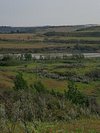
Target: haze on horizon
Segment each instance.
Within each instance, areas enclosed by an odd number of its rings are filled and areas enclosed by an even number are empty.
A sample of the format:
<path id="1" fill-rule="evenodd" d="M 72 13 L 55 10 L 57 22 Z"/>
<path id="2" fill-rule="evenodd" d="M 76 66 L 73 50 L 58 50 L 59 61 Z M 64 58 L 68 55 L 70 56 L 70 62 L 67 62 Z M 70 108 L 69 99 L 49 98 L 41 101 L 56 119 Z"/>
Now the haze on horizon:
<path id="1" fill-rule="evenodd" d="M 36 26 L 55 25 L 73 25 L 90 24 L 100 24 L 100 0 L 0 0 L 0 26 Z"/>

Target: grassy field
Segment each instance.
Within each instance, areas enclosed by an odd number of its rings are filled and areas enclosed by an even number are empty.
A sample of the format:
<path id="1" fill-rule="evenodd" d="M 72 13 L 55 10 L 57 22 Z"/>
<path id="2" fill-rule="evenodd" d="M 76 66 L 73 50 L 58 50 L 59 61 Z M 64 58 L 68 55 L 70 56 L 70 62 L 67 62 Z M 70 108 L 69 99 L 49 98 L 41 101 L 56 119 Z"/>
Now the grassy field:
<path id="1" fill-rule="evenodd" d="M 29 128 L 29 130 L 28 128 L 29 132 L 40 133 L 99 133 L 100 131 L 100 121 L 99 119 L 91 118 L 89 119 L 85 119 L 69 122 L 60 122 L 50 123 L 46 123 L 36 122 L 37 124 L 37 129 L 34 129 L 34 127 L 32 123 L 30 123 L 28 124 Z M 17 132 L 24 133 L 25 133 L 25 130 L 22 124 L 21 126 L 21 123 L 19 124 L 20 123 L 16 123 L 16 125 L 15 129 L 13 133 L 19 133 Z M 9 129 L 11 125 L 12 124 L 9 124 Z M 2 133 L 4 133 L 3 131 Z"/>
<path id="2" fill-rule="evenodd" d="M 43 121 L 45 122 L 36 121 L 36 126 L 34 129 L 33 123 L 27 123 L 28 127 L 29 133 L 100 133 L 100 118 L 98 114 L 91 116 L 85 117 L 78 117 L 78 119 L 73 120 L 76 112 L 77 115 L 76 107 L 80 116 L 82 110 L 84 115 L 84 110 L 79 109 L 78 105 L 75 105 L 68 101 L 66 101 L 67 109 L 66 107 L 64 111 L 62 107 L 59 112 L 59 104 L 63 105 L 62 103 L 66 100 L 62 98 L 62 94 L 69 90 L 69 81 L 73 81 L 78 91 L 83 94 L 91 98 L 95 98 L 98 105 L 100 105 L 100 58 L 88 58 L 80 57 L 79 53 L 84 52 L 82 53 L 100 52 L 100 41 L 99 30 L 97 30 L 97 27 L 91 28 L 81 29 L 77 31 L 69 32 L 71 33 L 65 31 L 63 26 L 58 30 L 56 29 L 57 34 L 52 30 L 46 30 L 46 33 L 42 32 L 38 32 L 30 34 L 31 33 L 15 34 L 0 34 L 0 53 L 4 54 L 5 53 L 50 53 L 60 53 L 58 52 L 65 53 L 75 53 L 79 56 L 64 57 L 63 59 L 59 58 L 53 59 L 44 59 L 46 60 L 40 59 L 41 60 L 31 59 L 27 60 L 19 58 L 12 57 L 0 59 L 0 95 L 4 94 L 8 96 L 7 103 L 3 102 L 5 106 L 8 102 L 8 108 L 11 106 L 10 110 L 13 107 L 13 100 L 17 101 L 12 98 L 14 96 L 18 95 L 17 93 L 12 95 L 14 88 L 14 82 L 19 72 L 21 72 L 25 81 L 28 83 L 29 90 L 38 80 L 43 84 L 45 89 L 49 91 L 45 94 L 38 93 L 43 96 L 47 95 L 44 97 L 52 101 L 49 102 L 53 104 L 54 109 L 51 108 L 52 114 L 54 113 L 62 117 L 66 111 L 67 110 L 71 110 L 72 116 L 71 120 L 65 121 L 61 120 L 53 122 Z M 23 124 L 17 121 L 14 133 L 26 133 Z M 41 103 L 42 106 L 47 105 L 43 108 L 47 114 L 50 109 L 46 108 L 48 104 L 44 102 L 45 103 Z M 7 126 L 9 129 L 12 128 L 13 123 L 7 121 Z M 50 92 L 54 91 L 58 94 L 58 97 L 54 97 Z M 0 97 L 0 108 L 2 112 L 2 98 Z M 48 32 L 53 32 L 53 35 L 50 33 L 52 35 L 46 35 Z M 15 103 L 17 107 L 19 104 L 19 100 Z M 10 97 L 11 101 L 12 105 L 9 103 Z M 9 96 L 10 91 L 12 96 L 12 97 Z M 95 35 L 92 34 L 93 30 L 95 33 Z M 39 100 L 40 96 L 36 102 L 40 101 Z M 84 36 L 85 33 L 88 36 Z M 72 26 L 68 28 L 73 28 Z M 33 104 L 35 104 L 32 99 Z M 38 109 L 36 107 L 36 112 Z M 57 103 L 57 107 L 55 106 Z M 33 96 L 34 99 L 34 93 Z M 39 105 L 40 107 L 40 102 Z"/>
<path id="3" fill-rule="evenodd" d="M 100 63 L 99 58 L 95 59 L 82 59 L 80 63 L 79 61 L 73 59 L 63 60 L 59 60 L 59 59 L 55 61 L 37 61 L 23 62 L 25 63 L 17 66 L 0 66 L 0 86 L 1 90 L 3 88 L 1 87 L 9 89 L 10 88 L 13 86 L 13 80 L 17 72 L 21 71 L 23 74 L 25 78 L 29 83 L 29 84 L 33 84 L 36 80 L 41 80 L 42 82 L 47 88 L 52 89 L 56 89 L 59 91 L 63 90 L 67 88 L 67 84 L 68 80 L 66 79 L 62 79 L 62 80 L 54 78 L 52 78 L 52 75 L 51 76 L 51 77 L 46 76 L 45 77 L 43 72 L 47 71 L 45 72 L 48 74 L 59 74 L 57 75 L 63 76 L 70 77 L 70 75 L 78 77 L 82 77 L 87 78 L 83 76 L 87 75 L 86 74 L 96 70 L 100 70 Z M 96 87 L 100 85 L 99 80 L 98 78 L 95 82 L 95 80 L 89 80 L 88 84 L 82 81 L 76 81 L 76 86 L 77 84 L 78 88 L 84 92 L 87 92 L 91 94 L 95 88 Z M 36 71 L 41 70 L 41 73 L 40 73 Z M 79 65 L 76 65 L 77 64 Z"/>
<path id="4" fill-rule="evenodd" d="M 88 120 L 84 119 L 83 120 L 75 121 L 67 123 L 63 123 L 63 122 L 53 125 L 52 127 L 52 124 L 50 128 L 49 126 L 51 125 L 47 125 L 46 129 L 47 128 L 46 130 L 44 126 L 44 129 L 41 129 L 45 131 L 40 132 L 42 133 L 42 132 L 55 133 L 60 133 L 58 132 L 63 133 L 99 133 L 100 129 L 99 125 L 100 123 L 100 121 L 95 119 L 86 119 Z"/>
<path id="5" fill-rule="evenodd" d="M 79 33 L 78 32 L 79 31 L 70 33 L 70 36 L 67 36 L 67 32 L 63 37 L 63 31 L 61 35 L 55 33 L 55 35 L 49 36 L 45 34 L 41 33 L 31 34 L 27 33 L 21 34 L 0 34 L 0 52 L 3 53 L 9 51 L 7 52 L 13 53 L 17 51 L 18 52 L 26 53 L 27 52 L 36 52 L 37 49 L 37 52 L 52 52 L 56 51 L 65 52 L 76 52 L 74 51 L 83 52 L 100 52 L 100 36 L 98 36 L 98 34 L 94 36 L 90 34 L 90 36 L 86 36 L 82 35 L 81 37 L 81 34 L 85 32 Z M 79 35 L 80 36 L 75 36 L 77 35 L 77 32 Z M 72 33 L 72 37 L 71 35 Z"/>

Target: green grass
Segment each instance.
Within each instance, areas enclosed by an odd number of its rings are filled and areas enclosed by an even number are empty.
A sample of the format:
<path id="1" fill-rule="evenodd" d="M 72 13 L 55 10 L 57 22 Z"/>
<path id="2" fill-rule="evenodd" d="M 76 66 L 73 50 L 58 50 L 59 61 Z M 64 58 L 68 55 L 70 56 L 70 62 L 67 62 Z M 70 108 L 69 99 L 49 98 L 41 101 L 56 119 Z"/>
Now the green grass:
<path id="1" fill-rule="evenodd" d="M 63 74 L 67 72 L 74 72 L 78 75 L 83 76 L 87 73 L 97 69 L 100 69 L 100 58 L 85 59 L 77 60 L 69 58 L 64 60 L 57 59 L 59 60 L 43 61 L 35 61 L 21 62 L 21 64 L 14 66 L 0 66 L 0 92 L 3 91 L 12 89 L 14 85 L 13 81 L 15 77 L 18 72 L 22 72 L 23 74 L 24 79 L 27 81 L 29 86 L 34 84 L 34 82 L 40 80 L 44 85 L 47 89 L 51 90 L 53 89 L 60 92 L 63 92 L 68 89 L 68 80 L 58 80 L 50 78 L 47 78 L 43 76 L 42 77 L 38 75 L 37 70 L 38 69 L 42 68 L 48 72 L 49 73 L 61 73 Z M 96 42 L 92 44 L 88 44 L 86 43 L 84 44 L 80 43 L 81 40 L 86 41 L 100 41 L 100 37 L 79 37 L 55 36 L 49 37 L 45 36 L 42 34 L 38 35 L 28 34 L 11 34 L 7 35 L 4 34 L 0 35 L 0 46 L 1 52 L 3 52 L 7 53 L 8 52 L 4 50 L 6 49 L 13 49 L 13 52 L 18 52 L 16 49 L 22 50 L 25 49 L 31 50 L 36 48 L 37 49 L 46 48 L 48 47 L 57 49 L 56 48 L 62 47 L 62 48 L 66 47 L 70 48 L 72 50 L 77 43 L 80 47 L 86 47 L 94 48 L 98 49 L 98 53 L 100 50 L 100 44 L 96 44 Z M 94 117 L 89 119 L 85 118 L 79 120 L 71 121 L 63 121 L 48 123 L 50 122 L 44 122 L 46 123 L 40 122 L 36 122 L 36 126 L 35 131 L 34 130 L 33 132 L 34 126 L 33 123 L 28 123 L 28 127 L 29 131 L 33 131 L 32 133 L 100 133 L 100 119 L 98 119 Z M 97 81 L 89 81 L 89 83 L 78 82 L 74 82 L 79 90 L 84 93 L 88 95 L 92 95 L 96 97 L 98 103 L 100 103 L 100 80 L 95 80 Z M 16 123 L 15 131 L 12 133 L 25 133 L 25 130 L 23 124 L 19 122 L 20 123 Z M 58 41 L 61 40 L 66 41 L 66 40 L 70 41 L 75 40 L 77 41 L 74 43 L 58 43 L 54 42 L 50 43 L 49 41 L 54 39 Z M 73 65 L 77 64 L 80 63 L 84 66 L 83 67 L 79 66 L 80 67 L 63 67 L 63 65 L 68 65 L 66 64 Z M 96 29 L 88 29 L 81 31 L 78 32 L 80 33 L 97 31 L 97 27 Z M 13 123 L 8 123 L 8 124 L 10 128 Z M 43 41 L 47 39 L 47 43 Z M 45 52 L 47 52 L 48 53 L 47 49 Z M 4 49 L 3 51 L 2 49 L 3 47 Z M 69 53 L 69 49 L 67 50 Z M 49 52 L 53 52 L 51 51 L 53 50 L 49 51 Z M 3 132 L 1 133 L 5 133 L 7 132 Z M 87 49 L 88 52 L 88 48 Z"/>
<path id="2" fill-rule="evenodd" d="M 33 133 L 99 133 L 100 131 L 100 120 L 98 119 L 93 119 L 95 118 L 89 119 L 84 118 L 86 119 L 72 121 L 70 122 L 56 122 L 48 123 L 44 122 L 46 123 L 40 122 L 33 122 L 37 125 L 35 129 L 34 126 L 32 123 L 27 123 L 28 130 Z M 22 133 L 26 132 L 25 131 L 24 127 L 22 123 L 16 123 L 16 125 L 15 129 L 13 133 L 18 133 L 18 132 Z M 11 126 L 10 122 L 9 124 L 9 128 Z M 5 133 L 4 131 L 3 133 Z"/>
<path id="3" fill-rule="evenodd" d="M 31 61 L 24 63 L 23 63 L 17 66 L 0 66 L 0 83 L 1 89 L 2 89 L 4 85 L 6 90 L 6 88 L 8 89 L 12 87 L 13 85 L 13 79 L 16 75 L 19 71 L 23 73 L 23 76 L 28 83 L 29 85 L 34 84 L 35 81 L 40 80 L 44 84 L 46 88 L 50 89 L 54 89 L 61 92 L 68 88 L 67 87 L 68 80 L 58 80 L 50 78 L 42 77 L 39 76 L 37 72 L 36 72 L 38 68 L 42 68 L 48 72 L 50 73 L 54 73 L 56 72 L 64 74 L 67 72 L 74 72 L 78 75 L 84 76 L 87 73 L 100 68 L 100 63 L 99 58 L 95 59 L 82 59 L 80 63 L 83 64 L 84 67 L 80 67 L 82 66 L 71 68 L 67 67 L 63 68 L 64 67 L 59 68 L 59 66 L 61 66 L 69 64 L 77 64 L 78 62 L 77 60 L 69 59 L 65 60 L 47 61 L 39 61 L 33 62 L 35 61 Z M 100 85 L 99 82 L 100 81 L 90 81 L 88 84 L 80 82 L 76 82 L 76 84 L 79 90 L 83 92 L 88 94 L 92 94 L 93 91 L 95 91 L 96 87 Z M 13 78 L 11 78 L 12 76 Z"/>
<path id="4" fill-rule="evenodd" d="M 92 119 L 82 119 L 84 120 L 80 120 L 71 122 L 59 122 L 56 124 L 50 126 L 52 127 L 47 126 L 47 127 L 48 128 L 43 131 L 47 130 L 48 132 L 49 133 L 57 133 L 55 132 L 60 133 L 58 132 L 65 133 L 99 133 L 100 131 L 100 126 L 99 128 L 100 120 Z M 41 130 L 40 133 L 42 133 Z"/>
<path id="5" fill-rule="evenodd" d="M 63 37 L 59 37 L 55 36 L 57 37 L 53 36 L 55 37 L 49 37 L 49 39 L 53 39 L 64 40 L 90 40 L 95 41 L 93 40 L 97 41 L 95 40 L 100 40 L 100 38 L 98 37 L 65 37 L 67 36 Z"/>

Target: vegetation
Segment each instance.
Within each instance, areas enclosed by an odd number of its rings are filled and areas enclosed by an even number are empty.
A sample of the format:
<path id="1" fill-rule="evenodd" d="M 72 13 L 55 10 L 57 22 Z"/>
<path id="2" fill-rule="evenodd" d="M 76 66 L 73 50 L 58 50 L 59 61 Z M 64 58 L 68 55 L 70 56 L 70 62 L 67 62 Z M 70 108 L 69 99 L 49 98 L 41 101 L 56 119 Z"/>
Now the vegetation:
<path id="1" fill-rule="evenodd" d="M 28 89 L 28 87 L 27 82 L 23 79 L 22 74 L 23 73 L 18 73 L 20 74 L 16 75 L 16 77 L 14 81 L 15 87 L 14 85 L 14 89 L 17 91 L 18 90 L 24 90 Z"/>
<path id="2" fill-rule="evenodd" d="M 88 97 L 84 95 L 78 90 L 77 89 L 73 82 L 71 82 L 68 86 L 68 91 L 69 92 L 65 93 L 66 98 L 67 98 L 71 101 L 73 101 L 71 102 L 77 105 L 84 106 L 89 106 L 89 102 Z"/>
<path id="3" fill-rule="evenodd" d="M 98 109 L 97 111 L 98 105 L 96 104 L 95 108 L 90 108 L 90 106 L 94 106 L 92 104 L 88 102 L 89 99 L 84 95 L 75 89 L 74 84 L 72 83 L 69 84 L 69 89 L 68 91 L 64 93 L 59 93 L 54 91 L 46 91 L 46 90 L 43 85 L 40 81 L 35 83 L 34 86 L 30 87 L 30 89 L 27 85 L 27 82 L 23 79 L 22 74 L 19 73 L 16 77 L 14 83 L 15 87 L 15 91 L 9 92 L 5 92 L 1 93 L 0 98 L 1 96 L 0 104 L 1 102 L 0 115 L 1 129 L 0 131 L 5 132 L 7 132 L 14 133 L 17 125 L 20 121 L 20 126 L 22 126 L 25 133 L 31 133 L 36 131 L 38 127 L 38 125 L 34 122 L 54 122 L 59 121 L 64 122 L 71 121 L 76 119 L 76 120 L 82 117 L 82 118 L 86 117 L 89 118 L 93 116 L 91 115 L 95 115 L 95 117 L 99 117 L 100 113 Z M 29 126 L 29 123 L 31 123 L 32 127 Z M 78 104 L 82 106 L 80 108 L 78 105 Z M 31 130 L 30 132 L 30 128 L 32 128 Z"/>
<path id="4" fill-rule="evenodd" d="M 2 33 L 3 28 L 5 32 L 10 34 L 0 34 L 0 53 L 41 53 L 56 52 L 54 51 L 61 52 L 67 52 L 71 53 L 84 52 L 100 52 L 100 35 L 99 26 L 95 27 L 94 26 L 89 28 L 84 28 L 84 26 L 71 26 L 67 27 L 62 26 L 64 27 L 47 27 L 25 28 L 25 29 L 21 27 L 21 28 L 16 27 L 18 28 L 8 27 L 0 27 Z M 10 29 L 13 29 L 13 33 L 12 35 L 12 30 Z M 92 28 L 92 32 L 91 30 Z"/>
<path id="5" fill-rule="evenodd" d="M 100 35 L 99 26 L 91 27 L 77 26 L 73 26 L 51 27 L 47 26 L 47 27 L 26 28 L 0 27 L 0 33 L 10 33 L 8 34 L 0 34 L 0 99 L 0 133 L 99 133 L 100 131 L 100 66 L 100 57 L 95 57 L 91 58 L 84 55 L 84 52 L 87 53 L 95 52 L 99 54 L 100 50 Z M 69 56 L 66 52 L 70 53 Z"/>

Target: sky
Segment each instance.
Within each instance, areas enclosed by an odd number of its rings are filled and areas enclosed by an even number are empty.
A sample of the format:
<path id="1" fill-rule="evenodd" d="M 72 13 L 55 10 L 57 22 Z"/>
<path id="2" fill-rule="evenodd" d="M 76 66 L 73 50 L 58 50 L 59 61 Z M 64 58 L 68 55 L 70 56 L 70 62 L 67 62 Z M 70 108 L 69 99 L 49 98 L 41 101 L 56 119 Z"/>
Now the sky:
<path id="1" fill-rule="evenodd" d="M 90 24 L 100 24 L 100 0 L 0 0 L 0 26 L 38 26 L 57 25 L 73 25 Z"/>

